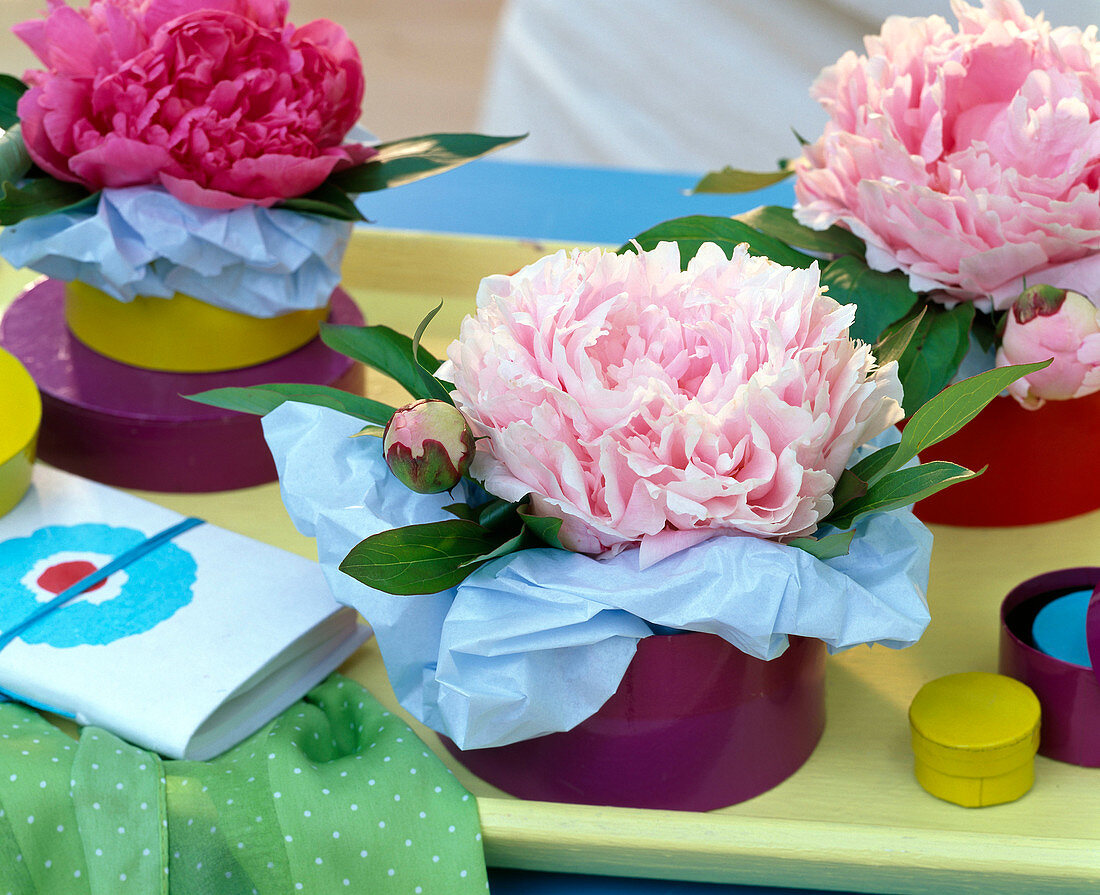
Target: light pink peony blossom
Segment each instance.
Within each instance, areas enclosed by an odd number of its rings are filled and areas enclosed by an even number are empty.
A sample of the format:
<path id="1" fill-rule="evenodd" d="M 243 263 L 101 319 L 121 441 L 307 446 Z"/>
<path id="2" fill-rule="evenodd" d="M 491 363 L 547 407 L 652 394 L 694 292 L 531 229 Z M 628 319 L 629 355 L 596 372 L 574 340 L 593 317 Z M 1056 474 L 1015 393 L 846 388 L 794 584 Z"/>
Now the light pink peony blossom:
<path id="1" fill-rule="evenodd" d="M 480 440 L 470 472 L 493 494 L 514 501 L 531 494 L 534 512 L 563 519 L 560 538 L 569 549 L 595 555 L 639 544 L 643 566 L 718 533 L 784 539 L 810 533 L 832 506 L 831 491 L 856 448 L 901 418 L 901 390 L 895 362 L 877 370 L 870 348 L 847 337 L 854 312 L 822 294 L 817 267 L 796 271 L 737 248 L 730 261 L 715 244 L 705 244 L 683 273 L 676 244 L 664 243 L 649 253 L 618 255 L 600 250 L 559 252 L 508 276 L 482 280 L 476 317 L 467 318 L 438 375 L 455 383 L 454 398 Z"/>
<path id="2" fill-rule="evenodd" d="M 944 290 L 946 300 L 973 300 L 984 310 L 1009 307 L 1024 287 L 1024 278 L 1100 296 L 1100 50 L 1095 29 L 1053 28 L 1040 16 L 1029 18 L 1016 0 L 987 0 L 981 9 L 953 0 L 957 32 L 942 17 L 886 19 L 880 35 L 865 38 L 866 56 L 849 52 L 822 73 L 811 91 L 831 115 L 822 135 L 797 161 L 797 218 L 818 230 L 839 222 L 866 241 L 868 265 L 878 270 L 903 270 L 915 291 Z"/>
<path id="3" fill-rule="evenodd" d="M 1081 397 L 1100 390 L 1100 310 L 1087 298 L 1079 294 L 1041 285 L 1024 290 L 1007 315 L 1001 346 L 997 354 L 997 366 L 1023 364 L 1054 358 L 1050 366 L 1013 382 L 1008 389 L 1021 405 L 1030 409 L 1038 409 L 1048 400 L 1062 400 Z"/>
<path id="4" fill-rule="evenodd" d="M 94 0 L 88 8 L 76 11 L 59 0 L 52 0 L 48 18 L 19 25 L 15 30 L 47 67 L 25 74 L 30 87 L 17 106 L 29 155 L 44 171 L 60 179 L 81 183 L 93 190 L 159 183 L 178 198 L 193 205 L 229 209 L 251 204 L 266 205 L 314 190 L 334 169 L 367 160 L 376 150 L 341 143 L 357 119 L 364 88 L 360 59 L 342 28 L 323 19 L 297 29 L 285 22 L 286 2 L 253 0 Z"/>

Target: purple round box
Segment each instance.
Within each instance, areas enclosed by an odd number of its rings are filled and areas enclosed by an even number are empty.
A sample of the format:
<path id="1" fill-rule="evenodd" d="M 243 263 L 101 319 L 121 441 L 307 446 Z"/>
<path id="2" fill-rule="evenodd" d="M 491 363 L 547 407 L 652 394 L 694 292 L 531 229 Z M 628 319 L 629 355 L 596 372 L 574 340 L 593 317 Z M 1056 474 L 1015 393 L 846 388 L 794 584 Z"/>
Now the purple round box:
<path id="1" fill-rule="evenodd" d="M 64 317 L 64 283 L 46 279 L 19 295 L 0 321 L 0 344 L 22 361 L 39 387 L 43 401 L 43 416 L 38 447 L 39 458 L 59 468 L 114 486 L 169 492 L 213 492 L 273 482 L 277 475 L 257 417 L 195 403 L 180 396 L 216 388 L 285 382 L 321 384 L 360 392 L 363 367 L 315 340 L 283 357 L 244 369 L 206 373 L 153 372 L 116 362 L 91 350 L 69 333 Z M 333 295 L 330 322 L 361 325 L 363 317 L 350 297 L 339 288 Z"/>
<path id="2" fill-rule="evenodd" d="M 797 771 L 812 753 L 824 729 L 825 647 L 820 641 L 793 637 L 785 654 L 768 662 L 748 655 L 715 635 L 692 632 L 643 638 L 617 692 L 598 712 L 573 729 L 499 747 L 462 751 L 444 737 L 443 742 L 458 761 L 484 780 L 513 795 L 530 800 L 655 809 L 705 811 L 738 803 L 767 791 Z"/>
<path id="3" fill-rule="evenodd" d="M 1011 591 L 1002 603 L 999 671 L 1029 685 L 1039 699 L 1042 712 L 1039 753 L 1050 758 L 1087 767 L 1100 767 L 1100 567 L 1080 567 L 1054 571 L 1026 580 Z M 1086 634 L 1092 668 L 1073 664 L 1043 653 L 1034 646 L 1030 631 L 1036 614 L 1050 601 L 1066 593 L 1083 589 L 1092 589 L 1086 620 Z"/>

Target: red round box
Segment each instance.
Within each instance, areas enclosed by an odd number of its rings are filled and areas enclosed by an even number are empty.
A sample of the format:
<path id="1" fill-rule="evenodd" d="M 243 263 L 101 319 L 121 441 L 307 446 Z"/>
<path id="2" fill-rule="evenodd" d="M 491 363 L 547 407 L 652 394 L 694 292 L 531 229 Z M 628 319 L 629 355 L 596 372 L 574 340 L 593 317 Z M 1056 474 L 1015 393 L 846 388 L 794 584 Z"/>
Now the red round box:
<path id="1" fill-rule="evenodd" d="M 639 808 L 705 811 L 741 802 L 773 788 L 799 769 L 811 754 L 822 734 L 825 718 L 824 687 L 825 648 L 821 641 L 792 637 L 787 651 L 771 662 L 749 656 L 716 635 L 692 632 L 643 638 L 617 691 L 600 710 L 575 728 L 500 747 L 462 751 L 444 737 L 444 743 L 458 761 L 486 781 L 511 794 L 529 800 Z"/>
<path id="2" fill-rule="evenodd" d="M 1025 410 L 1011 397 L 997 397 L 958 433 L 920 453 L 921 461 L 945 459 L 976 471 L 988 465 L 986 471 L 975 479 L 951 487 L 915 504 L 914 511 L 923 522 L 978 527 L 994 527 L 1044 523 L 1078 515 L 1100 508 L 1100 480 L 1088 446 L 1100 440 L 1100 391 L 1078 399 L 1048 402 L 1038 410 Z"/>

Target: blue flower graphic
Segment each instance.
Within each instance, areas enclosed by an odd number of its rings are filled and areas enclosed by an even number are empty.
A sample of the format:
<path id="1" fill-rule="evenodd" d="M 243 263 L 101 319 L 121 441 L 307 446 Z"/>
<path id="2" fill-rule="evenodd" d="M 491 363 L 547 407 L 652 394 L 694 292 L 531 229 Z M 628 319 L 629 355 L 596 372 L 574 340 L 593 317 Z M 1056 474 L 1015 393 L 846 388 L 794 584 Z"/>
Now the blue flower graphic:
<path id="1" fill-rule="evenodd" d="M 143 633 L 154 628 L 192 600 L 198 565 L 189 552 L 171 542 L 160 545 L 124 568 L 127 578 L 117 595 L 98 604 L 79 598 L 55 610 L 21 633 L 18 637 L 28 644 L 48 644 L 59 649 L 87 644 L 105 645 L 124 637 Z M 0 569 L 5 570 L 0 585 L 0 630 L 10 630 L 40 605 L 35 593 L 22 582 L 40 561 L 60 552 L 83 552 L 117 556 L 147 540 L 147 536 L 139 530 L 94 523 L 69 526 L 46 526 L 27 536 L 0 542 Z"/>

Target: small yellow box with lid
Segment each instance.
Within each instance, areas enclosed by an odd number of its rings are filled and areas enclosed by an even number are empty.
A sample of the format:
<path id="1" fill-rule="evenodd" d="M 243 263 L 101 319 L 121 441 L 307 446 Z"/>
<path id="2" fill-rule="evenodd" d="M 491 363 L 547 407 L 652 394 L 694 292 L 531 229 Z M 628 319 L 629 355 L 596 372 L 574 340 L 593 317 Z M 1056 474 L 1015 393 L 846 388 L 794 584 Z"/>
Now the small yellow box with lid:
<path id="1" fill-rule="evenodd" d="M 934 796 L 967 807 L 981 807 L 1013 801 L 1026 793 L 1034 782 L 1034 758 L 1039 744 L 1040 710 L 1038 699 L 1026 685 L 1003 675 L 981 672 L 970 672 L 946 676 L 925 684 L 913 699 L 909 714 L 917 781 Z"/>

